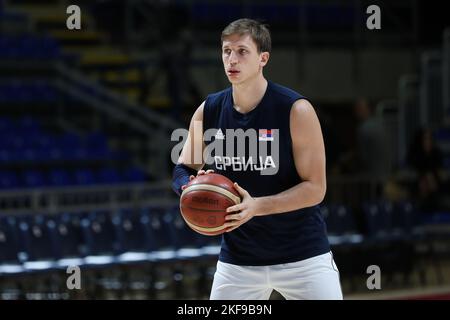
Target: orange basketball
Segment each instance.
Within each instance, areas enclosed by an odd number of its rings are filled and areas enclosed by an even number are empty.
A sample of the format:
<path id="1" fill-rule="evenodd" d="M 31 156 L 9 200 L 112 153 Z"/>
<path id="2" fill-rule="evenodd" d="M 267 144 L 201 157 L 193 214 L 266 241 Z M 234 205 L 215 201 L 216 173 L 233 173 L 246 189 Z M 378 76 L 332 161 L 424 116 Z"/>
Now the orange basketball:
<path id="1" fill-rule="evenodd" d="M 182 216 L 189 227 L 200 234 L 213 236 L 221 234 L 225 232 L 225 228 L 223 225 L 225 222 L 226 210 L 229 207 L 240 203 L 241 199 L 231 180 L 224 176 L 216 173 L 212 173 L 198 176 L 189 182 L 187 186 L 181 194 L 180 203 L 180 209 Z"/>

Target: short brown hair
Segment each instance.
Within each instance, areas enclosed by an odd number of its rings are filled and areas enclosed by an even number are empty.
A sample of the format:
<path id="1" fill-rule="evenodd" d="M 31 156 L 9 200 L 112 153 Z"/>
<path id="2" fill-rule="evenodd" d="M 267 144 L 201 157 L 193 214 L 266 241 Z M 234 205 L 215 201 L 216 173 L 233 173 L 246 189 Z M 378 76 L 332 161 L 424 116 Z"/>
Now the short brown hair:
<path id="1" fill-rule="evenodd" d="M 229 24 L 222 32 L 221 37 L 221 42 L 223 43 L 224 38 L 231 35 L 236 34 L 243 35 L 248 33 L 256 44 L 259 53 L 264 52 L 271 52 L 271 36 L 267 26 L 258 21 L 246 18 L 242 18 L 234 21 Z"/>

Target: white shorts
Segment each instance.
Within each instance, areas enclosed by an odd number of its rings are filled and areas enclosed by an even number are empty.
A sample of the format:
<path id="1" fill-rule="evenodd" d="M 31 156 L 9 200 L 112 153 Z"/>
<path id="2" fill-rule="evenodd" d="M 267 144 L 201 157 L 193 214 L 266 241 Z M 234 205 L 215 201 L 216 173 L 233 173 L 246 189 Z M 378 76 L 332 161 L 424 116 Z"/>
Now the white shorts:
<path id="1" fill-rule="evenodd" d="M 273 290 L 279 292 L 285 299 L 294 300 L 342 300 L 343 298 L 340 282 L 339 273 L 331 252 L 300 261 L 292 263 L 264 266 L 240 266 L 218 261 L 214 278 L 210 298 L 212 300 L 268 300 Z"/>

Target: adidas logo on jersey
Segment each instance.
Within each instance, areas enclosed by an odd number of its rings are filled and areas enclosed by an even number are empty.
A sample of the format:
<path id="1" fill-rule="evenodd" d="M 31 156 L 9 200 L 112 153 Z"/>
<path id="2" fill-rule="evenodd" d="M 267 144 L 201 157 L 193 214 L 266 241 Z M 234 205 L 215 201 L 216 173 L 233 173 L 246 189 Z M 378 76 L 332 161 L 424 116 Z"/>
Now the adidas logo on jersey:
<path id="1" fill-rule="evenodd" d="M 221 129 L 218 129 L 217 133 L 215 135 L 215 139 L 218 140 L 223 140 L 225 139 L 225 135 L 223 133 Z"/>

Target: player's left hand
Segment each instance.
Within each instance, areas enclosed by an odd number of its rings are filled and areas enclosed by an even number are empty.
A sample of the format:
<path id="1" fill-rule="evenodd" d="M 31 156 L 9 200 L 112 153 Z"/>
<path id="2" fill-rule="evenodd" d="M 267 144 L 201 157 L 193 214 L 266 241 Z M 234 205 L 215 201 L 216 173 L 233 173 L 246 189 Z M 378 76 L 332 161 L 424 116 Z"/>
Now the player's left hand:
<path id="1" fill-rule="evenodd" d="M 236 183 L 234 183 L 234 186 L 241 196 L 242 202 L 236 205 L 228 207 L 226 211 L 230 213 L 225 218 L 226 221 L 225 225 L 227 228 L 227 233 L 237 228 L 248 221 L 254 216 L 258 214 L 259 210 L 260 210 L 259 205 L 257 198 L 253 198 L 246 190 L 241 187 Z"/>

